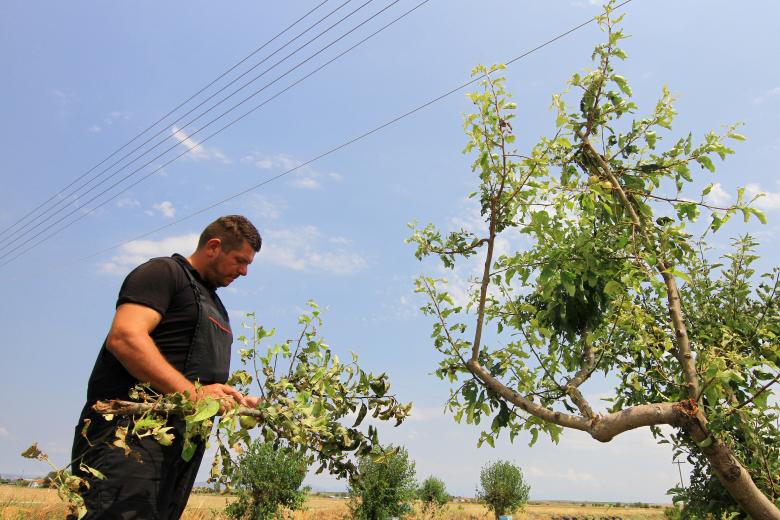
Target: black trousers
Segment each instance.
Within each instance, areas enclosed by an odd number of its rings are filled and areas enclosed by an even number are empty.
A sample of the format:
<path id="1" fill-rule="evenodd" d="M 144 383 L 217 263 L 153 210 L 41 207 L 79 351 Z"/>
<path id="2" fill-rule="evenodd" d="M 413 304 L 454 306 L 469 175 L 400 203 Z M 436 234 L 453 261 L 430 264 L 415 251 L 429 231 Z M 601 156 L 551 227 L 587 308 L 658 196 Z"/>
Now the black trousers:
<path id="1" fill-rule="evenodd" d="M 141 439 L 127 435 L 127 444 L 138 456 L 125 456 L 124 450 L 111 445 L 116 427 L 129 423 L 128 418 L 116 417 L 110 422 L 94 412 L 88 404 L 82 412 L 79 423 L 76 427 L 72 451 L 73 473 L 89 481 L 91 487 L 82 493 L 88 512 L 84 520 L 108 519 L 135 520 L 175 520 L 181 517 L 192 489 L 205 448 L 201 441 L 193 458 L 185 462 L 181 457 L 183 442 L 182 434 L 184 426 L 181 420 L 171 422 L 176 432 L 172 446 L 162 446 L 149 436 Z M 80 470 L 78 465 L 82 462 L 100 471 L 106 476 L 105 480 L 98 479 Z M 84 418 L 92 419 L 87 435 L 92 445 L 81 435 Z"/>

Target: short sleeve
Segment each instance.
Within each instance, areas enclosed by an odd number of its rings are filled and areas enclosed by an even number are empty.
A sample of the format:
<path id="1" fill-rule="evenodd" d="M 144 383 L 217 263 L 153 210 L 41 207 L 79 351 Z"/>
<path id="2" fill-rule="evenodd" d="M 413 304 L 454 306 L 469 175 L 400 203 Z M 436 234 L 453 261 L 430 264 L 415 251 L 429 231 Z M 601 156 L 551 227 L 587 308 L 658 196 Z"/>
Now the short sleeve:
<path id="1" fill-rule="evenodd" d="M 164 316 L 168 309 L 174 296 L 182 285 L 184 274 L 174 259 L 160 258 L 155 258 L 137 267 L 127 276 L 120 290 L 116 306 L 118 307 L 125 303 L 132 303 L 142 305 L 151 308 Z"/>

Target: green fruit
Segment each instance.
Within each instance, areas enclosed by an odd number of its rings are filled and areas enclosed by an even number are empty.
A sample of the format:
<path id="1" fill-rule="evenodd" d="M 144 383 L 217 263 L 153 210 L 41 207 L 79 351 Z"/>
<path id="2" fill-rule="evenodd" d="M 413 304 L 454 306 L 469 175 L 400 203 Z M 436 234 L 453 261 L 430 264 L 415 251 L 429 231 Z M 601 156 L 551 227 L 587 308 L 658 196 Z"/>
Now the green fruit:
<path id="1" fill-rule="evenodd" d="M 251 416 L 241 416 L 239 420 L 240 426 L 244 429 L 251 429 L 257 426 L 257 419 Z"/>

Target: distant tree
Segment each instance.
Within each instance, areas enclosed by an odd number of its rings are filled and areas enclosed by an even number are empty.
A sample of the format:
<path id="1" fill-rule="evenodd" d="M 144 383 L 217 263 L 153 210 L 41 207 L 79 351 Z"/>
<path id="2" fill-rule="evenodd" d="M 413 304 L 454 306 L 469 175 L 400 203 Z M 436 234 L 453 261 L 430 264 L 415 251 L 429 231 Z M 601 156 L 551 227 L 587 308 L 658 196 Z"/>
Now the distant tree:
<path id="1" fill-rule="evenodd" d="M 412 512 L 411 502 L 416 498 L 416 476 L 415 463 L 409 459 L 407 451 L 403 448 L 394 448 L 390 445 L 384 454 L 378 449 L 371 454 L 360 457 L 358 463 L 358 477 L 351 481 L 348 490 L 350 498 L 349 506 L 354 518 L 358 520 L 384 520 L 395 517 L 402 517 Z"/>
<path id="2" fill-rule="evenodd" d="M 417 497 L 421 502 L 422 516 L 425 518 L 434 518 L 440 516 L 444 508 L 451 498 L 446 491 L 445 483 L 440 479 L 430 475 L 419 487 L 417 491 Z"/>
<path id="3" fill-rule="evenodd" d="M 238 497 L 236 501 L 228 505 L 225 511 L 227 517 L 238 520 L 265 520 L 273 518 L 282 518 L 281 509 L 298 510 L 303 506 L 309 488 L 300 488 L 308 468 L 307 459 L 302 453 L 283 446 L 276 448 L 273 444 L 255 441 L 249 445 L 247 451 L 240 457 L 231 480 Z"/>
<path id="4" fill-rule="evenodd" d="M 780 495 L 777 394 L 780 382 L 780 269 L 760 276 L 748 267 L 756 247 L 751 238 L 738 239 L 724 262 L 711 263 L 705 242 L 734 216 L 766 222 L 742 188 L 730 202 L 714 196 L 719 186 L 705 178 L 716 170 L 715 161 L 734 153 L 728 144 L 745 139 L 732 124 L 721 134 L 709 132 L 697 143 L 690 133 L 672 133 L 676 99 L 666 87 L 647 114 L 639 115 L 630 84 L 615 68 L 628 56 L 621 46 L 624 35 L 610 1 L 598 20 L 606 39 L 593 50 L 593 67 L 571 76 L 565 92 L 551 97 L 556 129 L 525 150 L 516 149 L 515 110 L 497 66 L 475 68 L 483 88 L 469 94 L 475 110 L 465 118 L 466 152 L 474 154 L 475 185 L 470 196 L 477 202 L 484 226 L 443 232 L 431 224 L 413 231 L 417 258 L 436 256 L 445 268 L 470 270 L 478 259 L 479 276 L 458 302 L 441 279 L 419 277 L 416 288 L 429 297 L 424 311 L 433 318 L 433 345 L 443 356 L 436 373 L 454 387 L 447 406 L 457 422 L 486 423 L 479 442 L 492 445 L 503 431 L 511 440 L 525 430 L 534 442 L 543 433 L 556 442 L 565 428 L 582 431 L 602 443 L 631 430 L 647 426 L 657 438 L 705 466 L 745 513 L 757 520 L 780 520 Z M 597 372 L 615 382 L 607 411 L 594 408 L 587 386 Z"/>
<path id="5" fill-rule="evenodd" d="M 496 461 L 483 467 L 480 474 L 480 486 L 477 490 L 477 498 L 485 503 L 490 510 L 494 512 L 496 520 L 501 516 L 509 515 L 521 508 L 528 500 L 530 488 L 524 481 L 521 469 L 512 463 L 505 461 Z"/>

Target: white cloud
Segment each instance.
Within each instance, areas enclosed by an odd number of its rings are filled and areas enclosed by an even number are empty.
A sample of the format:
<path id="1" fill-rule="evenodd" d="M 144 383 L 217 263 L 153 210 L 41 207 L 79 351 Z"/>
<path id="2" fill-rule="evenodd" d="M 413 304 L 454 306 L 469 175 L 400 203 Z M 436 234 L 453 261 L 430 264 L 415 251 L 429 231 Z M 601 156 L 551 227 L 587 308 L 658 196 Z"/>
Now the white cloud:
<path id="1" fill-rule="evenodd" d="M 153 209 L 161 213 L 163 217 L 168 218 L 173 218 L 176 212 L 175 208 L 171 202 L 167 200 L 153 205 Z"/>
<path id="2" fill-rule="evenodd" d="M 320 253 L 312 252 L 309 257 L 309 262 L 314 269 L 321 270 L 334 274 L 345 275 L 358 271 L 365 267 L 366 263 L 365 259 L 359 254 L 342 250 L 336 250 L 338 251 Z"/>
<path id="3" fill-rule="evenodd" d="M 266 221 L 278 219 L 282 212 L 286 207 L 283 203 L 277 202 L 273 202 L 261 195 L 254 193 L 244 205 L 245 209 L 244 211 L 250 215 L 259 217 Z"/>
<path id="4" fill-rule="evenodd" d="M 296 187 L 304 189 L 311 189 L 309 190 L 320 189 L 322 186 L 318 181 L 311 177 L 297 177 L 293 179 L 292 184 Z"/>
<path id="5" fill-rule="evenodd" d="M 264 155 L 259 152 L 254 152 L 245 156 L 241 162 L 245 164 L 250 164 L 262 170 L 275 169 L 283 171 L 294 170 L 291 184 L 296 188 L 312 190 L 322 188 L 322 181 L 326 179 L 335 182 L 340 182 L 344 179 L 341 174 L 334 172 L 323 174 L 302 161 L 290 155 L 281 153 L 272 156 Z"/>
<path id="6" fill-rule="evenodd" d="M 712 187 L 710 193 L 706 196 L 707 201 L 713 204 L 718 205 L 722 205 L 728 203 L 732 198 L 731 194 L 730 194 L 724 189 L 720 183 L 715 183 Z"/>
<path id="7" fill-rule="evenodd" d="M 169 237 L 158 241 L 148 240 L 141 240 L 130 242 L 121 246 L 118 254 L 112 257 L 110 261 L 99 264 L 100 271 L 108 274 L 123 275 L 142 263 L 153 257 L 168 256 L 176 252 L 185 255 L 190 254 L 196 247 L 199 235 L 194 233 Z"/>
<path id="8" fill-rule="evenodd" d="M 75 100 L 74 96 L 68 94 L 58 89 L 51 89 L 50 94 L 56 101 L 60 105 L 64 107 L 72 104 Z"/>
<path id="9" fill-rule="evenodd" d="M 225 164 L 231 164 L 232 161 L 217 147 L 206 147 L 194 140 L 185 132 L 175 125 L 171 127 L 171 134 L 178 142 L 189 150 L 187 156 L 194 160 L 218 160 Z"/>
<path id="10" fill-rule="evenodd" d="M 533 477 L 553 480 L 558 481 L 563 481 L 580 486 L 585 485 L 591 487 L 600 487 L 599 481 L 590 473 L 582 471 L 578 471 L 572 468 L 568 468 L 564 470 L 551 470 L 548 468 L 543 468 L 536 466 L 529 466 L 523 471 Z"/>
<path id="11" fill-rule="evenodd" d="M 423 422 L 444 419 L 446 415 L 442 406 L 434 407 L 423 407 L 413 406 L 409 417 L 407 421 L 414 422 Z"/>
<path id="12" fill-rule="evenodd" d="M 754 104 L 762 104 L 769 100 L 774 98 L 780 96 L 780 87 L 775 87 L 765 91 L 761 94 L 753 99 Z"/>
<path id="13" fill-rule="evenodd" d="M 113 111 L 105 118 L 104 122 L 107 124 L 112 124 L 113 122 L 122 120 L 126 121 L 132 119 L 132 112 L 122 111 Z"/>
<path id="14" fill-rule="evenodd" d="M 126 195 L 116 200 L 115 205 L 118 208 L 129 208 L 136 207 L 140 206 L 140 202 L 136 199 L 130 195 Z"/>
<path id="15" fill-rule="evenodd" d="M 4 426 L 0 426 L 0 438 L 7 437 L 11 436 L 10 435 L 9 431 Z"/>
<path id="16" fill-rule="evenodd" d="M 112 127 L 115 123 L 132 119 L 133 115 L 132 112 L 116 110 L 111 112 L 98 124 L 94 124 L 89 128 L 89 132 L 94 133 L 100 133 L 106 128 Z"/>
<path id="17" fill-rule="evenodd" d="M 448 284 L 446 289 L 453 298 L 456 305 L 461 306 L 466 305 L 474 294 L 483 273 L 487 250 L 485 246 L 478 248 L 476 254 L 465 260 L 461 259 L 456 265 L 454 269 L 449 269 L 438 263 L 438 267 L 441 277 L 447 280 Z M 481 213 L 479 203 L 473 199 L 464 199 L 461 203 L 461 209 L 457 215 L 449 219 L 449 228 L 446 232 L 464 230 L 473 234 L 477 238 L 482 238 L 488 235 L 488 225 Z M 502 255 L 508 254 L 516 248 L 521 238 L 520 233 L 510 229 L 501 236 L 497 237 L 494 244 L 493 255 L 494 261 Z M 490 294 L 499 297 L 498 289 L 491 285 Z"/>
<path id="18" fill-rule="evenodd" d="M 304 271 L 322 272 L 338 275 L 348 275 L 361 270 L 366 267 L 367 263 L 364 257 L 346 244 L 333 244 L 314 226 L 305 226 L 296 228 L 280 230 L 269 230 L 264 233 L 262 254 L 258 256 L 259 262 L 266 262 L 293 270 Z"/>
<path id="19" fill-rule="evenodd" d="M 756 196 L 761 195 L 754 203 L 754 207 L 764 210 L 772 210 L 780 208 L 780 191 L 773 192 L 762 190 L 760 185 L 756 183 L 750 183 L 745 186 L 745 195 L 748 201 L 749 200 Z"/>
<path id="20" fill-rule="evenodd" d="M 464 199 L 461 204 L 462 208 L 460 212 L 455 216 L 450 218 L 450 223 L 453 230 L 460 229 L 479 235 L 487 234 L 488 228 L 486 220 L 481 214 L 481 210 L 479 204 L 473 199 Z"/>

